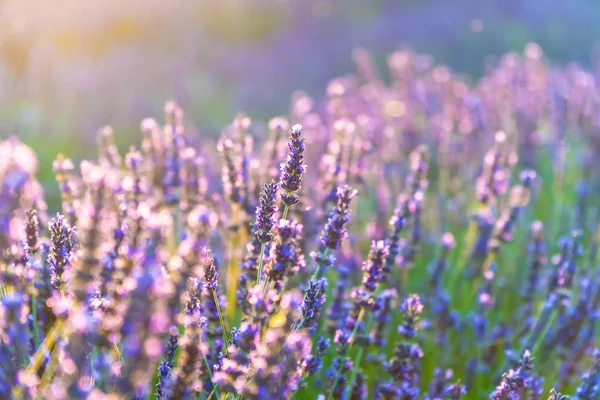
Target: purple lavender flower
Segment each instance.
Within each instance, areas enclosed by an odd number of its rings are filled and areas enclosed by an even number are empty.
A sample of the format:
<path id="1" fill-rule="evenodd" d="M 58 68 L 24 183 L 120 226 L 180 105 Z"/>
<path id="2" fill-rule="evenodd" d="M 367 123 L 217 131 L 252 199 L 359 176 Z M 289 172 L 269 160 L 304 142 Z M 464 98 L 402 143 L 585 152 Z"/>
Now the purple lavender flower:
<path id="1" fill-rule="evenodd" d="M 246 386 L 246 376 L 249 370 L 249 366 L 252 358 L 252 354 L 255 350 L 259 342 L 261 326 L 244 320 L 239 328 L 235 328 L 232 332 L 232 343 L 229 347 L 230 358 L 225 358 L 220 369 L 214 373 L 214 381 L 221 388 L 226 391 L 242 393 Z"/>
<path id="2" fill-rule="evenodd" d="M 240 171 L 233 154 L 233 142 L 229 139 L 221 140 L 218 145 L 218 149 L 222 154 L 223 160 L 224 162 L 222 170 L 222 179 L 224 190 L 227 195 L 228 199 L 231 203 L 241 203 L 242 199 L 242 179 Z"/>
<path id="3" fill-rule="evenodd" d="M 281 164 L 281 168 L 280 187 L 283 192 L 281 196 L 283 204 L 288 207 L 298 203 L 299 199 L 296 193 L 301 189 L 302 183 L 302 177 L 306 170 L 306 166 L 304 163 L 304 139 L 302 136 L 302 126 L 298 124 L 292 127 L 289 133 L 288 152 L 285 162 Z"/>
<path id="4" fill-rule="evenodd" d="M 202 386 L 199 375 L 203 356 L 207 352 L 206 345 L 201 340 L 204 322 L 199 313 L 195 312 L 187 316 L 185 324 L 185 331 L 180 343 L 180 355 L 177 361 L 177 366 L 173 372 L 172 382 L 169 389 L 169 399 L 175 400 L 176 399 L 186 398 L 196 392 L 201 390 Z"/>
<path id="5" fill-rule="evenodd" d="M 436 291 L 440 289 L 440 286 L 443 272 L 447 267 L 447 259 L 448 255 L 455 245 L 455 241 L 454 237 L 451 233 L 447 232 L 442 235 L 441 241 L 441 249 L 439 257 L 437 261 L 432 266 L 430 269 L 430 285 L 432 290 Z"/>
<path id="6" fill-rule="evenodd" d="M 382 280 L 383 276 L 383 270 L 385 262 L 385 259 L 388 254 L 389 249 L 387 245 L 384 241 L 379 241 L 377 242 L 372 242 L 370 251 L 368 256 L 368 260 L 363 264 L 362 268 L 364 272 L 363 277 L 363 284 L 367 291 L 372 292 L 376 289 L 378 282 Z"/>
<path id="7" fill-rule="evenodd" d="M 208 249 L 206 249 L 204 267 L 204 281 L 207 288 L 211 291 L 216 291 L 219 285 L 218 281 L 219 277 L 219 274 L 216 267 L 214 258 L 212 258 Z"/>
<path id="8" fill-rule="evenodd" d="M 358 372 L 352 388 L 350 388 L 350 393 L 349 400 L 368 400 L 368 388 L 364 373 Z"/>
<path id="9" fill-rule="evenodd" d="M 37 254 L 39 249 L 39 232 L 40 228 L 38 215 L 36 209 L 28 209 L 25 213 L 25 227 L 26 241 L 29 255 L 33 256 Z"/>
<path id="10" fill-rule="evenodd" d="M 421 371 L 421 360 L 423 353 L 418 344 L 409 342 L 416 336 L 416 323 L 420 314 L 422 313 L 423 307 L 417 295 L 411 295 L 403 302 L 402 309 L 404 312 L 404 323 L 397 328 L 406 341 L 398 343 L 394 351 L 394 355 L 390 360 L 387 366 L 388 371 L 392 377 L 396 390 L 398 390 L 400 398 L 411 399 L 416 399 L 420 395 L 419 382 Z"/>
<path id="11" fill-rule="evenodd" d="M 278 188 L 277 182 L 272 181 L 270 184 L 265 184 L 261 192 L 260 199 L 259 198 L 260 205 L 256 208 L 256 212 L 255 235 L 262 244 L 266 244 L 272 240 L 274 235 L 273 232 L 276 222 L 276 218 L 277 206 L 275 205 Z"/>
<path id="12" fill-rule="evenodd" d="M 276 282 L 281 281 L 295 269 L 296 271 L 300 268 L 303 261 L 303 257 L 297 241 L 302 236 L 302 226 L 296 222 L 281 219 L 277 228 L 275 239 L 271 244 L 269 262 L 266 268 L 267 275 L 272 282 Z"/>
<path id="13" fill-rule="evenodd" d="M 550 398 L 549 396 L 548 400 L 568 400 L 571 398 L 558 392 L 557 392 L 554 388 L 550 390 Z"/>
<path id="14" fill-rule="evenodd" d="M 168 380 L 171 374 L 172 364 L 166 361 L 160 363 L 158 370 L 158 375 L 159 381 L 156 386 L 156 400 L 168 400 L 168 387 L 169 383 Z"/>
<path id="15" fill-rule="evenodd" d="M 302 315 L 302 319 L 298 326 L 300 326 L 309 328 L 310 330 L 314 330 L 319 320 L 321 314 L 321 310 L 326 300 L 325 292 L 325 288 L 327 284 L 327 280 L 324 277 L 318 280 L 312 279 L 308 282 L 308 285 L 304 292 L 304 299 L 301 306 Z"/>
<path id="16" fill-rule="evenodd" d="M 525 350 L 522 355 L 520 364 L 518 368 L 503 374 L 502 379 L 500 384 L 490 396 L 491 400 L 509 400 L 523 398 L 531 394 L 536 396 L 540 393 L 530 393 L 533 387 L 536 383 L 536 378 L 533 374 L 533 366 L 531 354 L 528 350 Z"/>
<path id="17" fill-rule="evenodd" d="M 330 340 L 321 336 L 317 341 L 315 354 L 307 357 L 302 363 L 302 367 L 306 376 L 310 376 L 320 371 L 322 367 L 322 359 L 325 354 L 329 348 L 330 344 Z"/>
<path id="18" fill-rule="evenodd" d="M 64 284 L 62 279 L 65 269 L 70 265 L 76 241 L 76 235 L 75 231 L 61 214 L 57 214 L 57 216 L 49 222 L 48 226 L 51 236 L 52 245 L 48 259 L 52 273 L 52 284 L 56 290 L 61 290 Z"/>
<path id="19" fill-rule="evenodd" d="M 483 204 L 494 204 L 497 197 L 505 192 L 507 188 L 508 174 L 505 168 L 506 156 L 504 148 L 506 144 L 506 133 L 499 131 L 495 135 L 495 143 L 492 149 L 485 155 L 482 175 L 477 179 L 476 190 L 479 201 Z"/>
<path id="20" fill-rule="evenodd" d="M 392 269 L 401 250 L 400 245 L 400 236 L 403 230 L 406 225 L 409 212 L 409 200 L 407 197 L 403 197 L 399 200 L 399 204 L 394 211 L 394 213 L 390 219 L 389 224 L 392 228 L 391 232 L 388 235 L 387 241 L 389 249 L 384 268 L 384 281 L 388 277 Z"/>
<path id="21" fill-rule="evenodd" d="M 412 295 L 406 298 L 402 304 L 402 310 L 404 313 L 404 323 L 398 327 L 399 333 L 407 339 L 412 339 L 416 334 L 417 326 L 416 328 L 416 323 L 419 317 L 423 310 L 423 306 L 418 295 Z"/>
<path id="22" fill-rule="evenodd" d="M 592 358 L 592 364 L 589 370 L 584 373 L 581 378 L 581 382 L 576 391 L 576 400 L 590 400 L 598 398 L 600 394 L 600 350 L 595 348 Z"/>
<path id="23" fill-rule="evenodd" d="M 351 358 L 345 356 L 349 345 L 350 334 L 342 330 L 338 330 L 334 338 L 334 342 L 336 345 L 336 351 L 339 356 L 334 359 L 331 368 L 328 372 L 330 379 L 330 385 L 329 390 L 331 393 L 331 397 L 335 399 L 341 399 L 343 394 L 346 389 L 347 382 L 346 377 L 348 372 L 352 370 L 353 366 Z"/>
<path id="24" fill-rule="evenodd" d="M 452 378 L 453 376 L 453 371 L 448 369 L 449 370 L 444 370 L 440 368 L 436 367 L 433 372 L 433 376 L 429 384 L 429 390 L 427 396 L 428 399 L 435 399 L 442 398 L 446 393 L 446 387 Z"/>
<path id="25" fill-rule="evenodd" d="M 321 238 L 321 243 L 330 249 L 337 249 L 341 244 L 342 240 L 346 238 L 347 234 L 347 225 L 350 219 L 350 203 L 356 196 L 357 192 L 346 185 L 345 187 L 337 189 L 337 202 L 336 207 L 332 209 L 329 219 L 324 228 Z"/>
<path id="26" fill-rule="evenodd" d="M 383 347 L 387 344 L 387 337 L 392 316 L 393 301 L 397 298 L 397 293 L 395 289 L 388 289 L 381 292 L 378 299 L 378 305 L 376 306 L 375 323 L 373 338 L 374 346 Z"/>
<path id="27" fill-rule="evenodd" d="M 99 161 L 109 167 L 116 168 L 120 168 L 121 164 L 121 158 L 117 147 L 114 142 L 114 132 L 112 126 L 105 126 L 98 132 L 97 137 L 99 153 Z"/>
<path id="28" fill-rule="evenodd" d="M 282 400 L 287 399 L 298 390 L 302 372 L 301 363 L 310 353 L 310 339 L 303 333 L 297 331 L 285 336 L 280 328 L 270 328 L 266 332 L 262 343 L 257 346 L 251 357 L 251 373 L 245 387 L 241 392 L 244 398 L 258 400 L 267 398 Z"/>
<path id="29" fill-rule="evenodd" d="M 159 380 L 156 386 L 156 400 L 164 400 L 168 399 L 168 392 L 170 384 L 170 378 L 171 372 L 174 366 L 175 352 L 178 347 L 179 336 L 175 327 L 173 327 L 169 335 L 169 339 L 165 353 L 164 361 L 161 362 L 158 368 L 158 374 Z"/>
<path id="30" fill-rule="evenodd" d="M 465 386 L 459 382 L 455 383 L 451 383 L 446 386 L 445 391 L 445 395 L 447 396 L 448 400 L 460 400 L 467 392 Z"/>

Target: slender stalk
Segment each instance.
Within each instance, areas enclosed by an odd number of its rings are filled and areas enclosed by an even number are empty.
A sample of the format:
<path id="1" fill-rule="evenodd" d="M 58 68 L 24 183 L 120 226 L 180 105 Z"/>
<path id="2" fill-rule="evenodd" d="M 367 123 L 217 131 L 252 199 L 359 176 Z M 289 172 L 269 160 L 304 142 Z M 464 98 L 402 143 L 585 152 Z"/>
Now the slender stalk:
<path id="1" fill-rule="evenodd" d="M 354 362 L 353 367 L 351 373 L 348 387 L 351 392 L 352 388 L 356 379 L 362 358 L 363 357 L 365 348 L 362 345 L 357 351 L 355 363 Z"/>
<path id="2" fill-rule="evenodd" d="M 263 264 L 264 260 L 265 246 L 264 242 L 261 246 L 261 249 L 260 258 L 257 276 L 256 285 L 259 285 L 262 277 Z"/>
<path id="3" fill-rule="evenodd" d="M 289 206 L 287 205 L 285 205 L 282 217 L 282 220 L 286 220 L 288 215 L 289 210 Z"/>
<path id="4" fill-rule="evenodd" d="M 539 347 L 544 338 L 545 338 L 548 331 L 557 317 L 558 315 L 558 309 L 553 309 L 550 315 L 544 328 L 534 344 L 533 345 L 531 351 L 531 355 L 535 354 L 536 349 Z"/>
<path id="5" fill-rule="evenodd" d="M 351 391 L 356 379 L 361 362 L 364 355 L 365 348 L 366 347 L 362 346 L 357 350 L 356 359 L 353 363 L 353 369 L 352 369 L 348 387 L 349 387 Z M 374 321 L 374 315 L 372 312 L 369 316 L 365 325 L 365 332 L 368 336 L 372 328 Z M 378 298 L 383 288 L 381 284 L 377 286 L 375 294 L 375 298 Z M 353 343 L 351 343 L 350 346 L 351 347 Z"/>
<path id="6" fill-rule="evenodd" d="M 534 349 L 530 346 L 537 346 L 541 343 L 550 326 L 556 317 L 558 313 L 558 309 L 555 309 L 556 304 L 547 304 L 542 311 L 524 346 L 523 350 L 530 350 L 532 354 Z"/>
<path id="7" fill-rule="evenodd" d="M 215 385 L 209 395 L 207 399 L 207 400 L 211 400 L 212 396 L 216 394 L 218 397 L 219 395 L 217 391 L 217 386 Z"/>
<path id="8" fill-rule="evenodd" d="M 206 357 L 206 355 L 203 356 L 204 360 L 205 364 L 206 364 L 208 372 L 211 381 L 212 383 L 213 379 L 212 369 Z M 214 394 L 219 397 L 218 386 L 213 381 L 213 388 L 211 392 L 211 394 L 207 400 L 211 398 L 213 394 Z"/>
<path id="9" fill-rule="evenodd" d="M 558 315 L 559 311 L 556 307 L 558 300 L 550 298 L 546 302 L 530 334 L 521 350 L 521 355 L 525 350 L 529 350 L 533 356 L 535 351 L 542 342 L 551 326 Z M 508 363 L 508 359 L 504 364 L 501 370 L 502 371 L 506 370 Z"/>
<path id="10" fill-rule="evenodd" d="M 485 272 L 488 271 L 491 266 L 495 261 L 498 253 L 495 251 L 493 251 L 488 253 L 483 263 L 482 272 L 481 276 L 484 276 Z M 466 309 L 470 310 L 477 298 L 477 293 L 481 285 L 480 280 L 475 280 L 471 291 L 471 295 L 469 296 L 468 305 Z"/>
<path id="11" fill-rule="evenodd" d="M 343 358 L 345 358 L 353 343 L 358 330 L 358 327 L 364 318 L 365 310 L 363 306 L 360 311 L 349 341 L 349 346 L 341 357 L 343 363 Z M 333 382 L 333 384 L 326 400 L 330 400 L 336 387 L 341 374 L 342 367 L 340 366 L 337 370 Z"/>
<path id="12" fill-rule="evenodd" d="M 45 355 L 52 350 L 59 336 L 64 325 L 64 320 L 58 320 L 49 331 L 41 345 L 37 350 L 32 359 L 31 363 L 27 367 L 26 372 L 31 373 L 36 373 L 45 358 Z"/>
<path id="13" fill-rule="evenodd" d="M 37 303 L 36 296 L 32 294 L 31 302 L 33 321 L 33 334 L 35 347 L 36 351 L 39 346 L 39 337 L 38 328 L 37 307 Z"/>
<path id="14" fill-rule="evenodd" d="M 95 374 L 94 367 L 95 360 L 97 356 L 97 349 L 95 345 L 93 345 L 92 350 L 92 355 L 90 359 L 90 364 L 91 370 L 90 375 L 91 373 L 90 380 L 91 387 L 95 386 L 94 385 L 95 380 L 94 375 Z"/>
<path id="15" fill-rule="evenodd" d="M 219 317 L 224 343 L 224 347 L 227 357 L 231 357 L 230 356 L 228 349 L 228 344 L 229 342 L 227 338 L 226 330 L 218 298 L 216 292 L 216 290 L 212 290 L 213 296 Z"/>
<path id="16" fill-rule="evenodd" d="M 51 352 L 55 344 L 61 333 L 64 324 L 64 320 L 57 320 L 49 331 L 41 345 L 37 350 L 26 369 L 25 372 L 31 374 L 37 374 L 37 372 L 41 366 L 47 354 Z M 12 392 L 13 398 L 20 399 L 23 394 L 23 386 L 15 387 Z"/>
<path id="17" fill-rule="evenodd" d="M 227 271 L 227 315 L 231 321 L 233 321 L 236 307 L 236 294 L 239 275 L 239 260 L 237 254 L 237 250 L 240 244 L 244 244 L 241 230 L 245 229 L 241 226 L 238 226 L 240 221 L 239 220 L 240 208 L 239 204 L 235 203 L 232 206 L 232 223 L 235 228 L 229 236 L 228 246 L 229 260 Z"/>
<path id="18" fill-rule="evenodd" d="M 43 373 L 41 380 L 41 384 L 40 388 L 44 388 L 51 383 L 53 377 L 54 369 L 58 361 L 59 346 L 55 346 L 50 355 L 50 360 Z"/>

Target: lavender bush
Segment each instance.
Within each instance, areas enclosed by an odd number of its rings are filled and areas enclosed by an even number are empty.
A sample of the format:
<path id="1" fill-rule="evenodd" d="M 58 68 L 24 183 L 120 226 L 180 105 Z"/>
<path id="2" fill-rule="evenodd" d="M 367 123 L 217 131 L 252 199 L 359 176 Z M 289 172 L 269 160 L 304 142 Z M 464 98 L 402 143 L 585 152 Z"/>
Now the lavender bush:
<path id="1" fill-rule="evenodd" d="M 382 78 L 365 50 L 355 51 L 356 73 L 331 80 L 322 107 L 300 91 L 293 96 L 289 115 L 270 120 L 268 136 L 255 133 L 250 117 L 240 114 L 224 129 L 217 145 L 205 140 L 193 148 L 180 107 L 168 102 L 164 124 L 145 118 L 141 146 L 120 155 L 108 126 L 98 134 L 98 158 L 78 165 L 59 155 L 54 165 L 63 208 L 49 214 L 36 175 L 35 155 L 15 138 L 0 142 L 1 214 L 0 397 L 8 399 L 402 399 L 565 399 L 590 400 L 600 398 L 600 350 L 596 350 L 600 288 L 597 256 L 599 245 L 596 162 L 600 152 L 600 98 L 594 75 L 573 64 L 562 69 L 547 63 L 539 46 L 530 43 L 523 55 L 505 54 L 474 86 L 425 55 L 402 50 L 388 56 L 390 80 Z"/>

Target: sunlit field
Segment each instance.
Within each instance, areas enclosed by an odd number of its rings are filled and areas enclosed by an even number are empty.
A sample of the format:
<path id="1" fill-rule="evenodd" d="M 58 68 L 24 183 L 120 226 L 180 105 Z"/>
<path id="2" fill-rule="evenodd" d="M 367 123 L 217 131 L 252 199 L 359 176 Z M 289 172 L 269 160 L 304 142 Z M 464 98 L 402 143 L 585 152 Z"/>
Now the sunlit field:
<path id="1" fill-rule="evenodd" d="M 473 74 L 460 73 L 428 54 L 399 45 L 382 57 L 357 43 L 338 67 L 306 62 L 323 73 L 310 84 L 311 73 L 281 75 L 289 88 L 284 105 L 275 94 L 257 109 L 217 95 L 210 123 L 202 125 L 196 111 L 212 100 L 190 101 L 190 82 L 121 81 L 113 102 L 88 100 L 85 96 L 104 90 L 98 79 L 109 65 L 117 74 L 126 61 L 97 62 L 106 52 L 124 57 L 135 53 L 131 46 L 116 47 L 110 42 L 161 43 L 158 20 L 167 26 L 177 6 L 190 13 L 180 19 L 183 33 L 199 18 L 204 30 L 220 37 L 224 61 L 232 43 L 253 55 L 246 33 L 270 38 L 298 18 L 337 18 L 337 2 L 310 6 L 308 17 L 294 1 L 245 8 L 230 0 L 208 15 L 189 5 L 155 2 L 160 11 L 98 7 L 98 24 L 123 19 L 109 32 L 118 32 L 117 38 L 101 35 L 82 42 L 74 15 L 85 21 L 95 8 L 61 12 L 48 9 L 65 31 L 47 30 L 15 5 L 11 30 L 39 28 L 36 55 L 46 47 L 55 79 L 36 78 L 28 57 L 19 73 L 17 44 L 6 59 L 4 79 L 15 84 L 4 96 L 28 129 L 3 132 L 0 150 L 0 399 L 173 399 L 230 400 L 252 399 L 437 400 L 600 400 L 600 259 L 599 179 L 596 172 L 600 150 L 600 93 L 595 66 L 556 62 L 534 41 L 481 63 Z M 59 64 L 75 54 L 82 63 L 60 95 L 42 84 L 69 77 Z M 94 133 L 45 134 L 38 128 L 50 121 L 49 114 L 59 118 L 49 131 L 83 125 Z M 269 91 L 269 86 L 227 82 L 231 93 Z M 223 88 L 208 72 L 189 74 L 172 74 Z M 235 31 L 224 29 L 246 12 L 258 19 Z M 486 30 L 485 20 L 468 18 L 472 35 Z M 197 53 L 186 64 L 210 70 Z M 362 18 L 374 10 L 348 7 Z M 86 122 L 71 116 L 85 108 Z M 268 72 L 259 83 L 269 84 Z M 303 53 L 293 62 L 303 64 Z"/>

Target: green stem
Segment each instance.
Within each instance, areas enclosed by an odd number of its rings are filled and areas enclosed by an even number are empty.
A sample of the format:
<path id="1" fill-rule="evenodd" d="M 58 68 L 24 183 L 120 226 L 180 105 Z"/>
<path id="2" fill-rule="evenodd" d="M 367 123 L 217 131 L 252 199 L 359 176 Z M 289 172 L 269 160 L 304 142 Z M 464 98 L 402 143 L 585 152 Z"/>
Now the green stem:
<path id="1" fill-rule="evenodd" d="M 95 345 L 93 345 L 92 350 L 92 354 L 90 362 L 91 372 L 90 382 L 92 387 L 93 387 L 95 382 L 94 373 L 95 375 L 94 366 L 97 355 L 97 349 Z"/>
<path id="2" fill-rule="evenodd" d="M 351 391 L 357 376 L 364 353 L 365 347 L 361 346 L 357 351 L 356 359 L 353 363 L 353 369 L 352 369 L 348 387 Z M 372 312 L 369 316 L 365 325 L 365 334 L 369 335 L 374 323 L 374 315 Z M 377 287 L 375 294 L 375 298 L 379 298 L 379 296 L 383 288 L 380 283 Z M 350 346 L 352 346 L 352 342 Z"/>
<path id="3" fill-rule="evenodd" d="M 282 219 L 282 220 L 286 220 L 288 215 L 289 210 L 289 206 L 287 205 L 285 205 L 283 214 Z"/>
<path id="4" fill-rule="evenodd" d="M 535 346 L 536 348 L 540 344 L 558 313 L 557 302 L 552 302 L 552 303 L 544 305 L 544 309 L 542 310 L 540 315 L 529 336 L 522 351 L 529 350 L 533 354 Z"/>
<path id="5" fill-rule="evenodd" d="M 532 347 L 531 351 L 530 349 L 532 355 L 536 353 L 535 352 L 543 340 L 546 336 L 548 331 L 557 317 L 558 315 L 558 309 L 554 309 L 551 314 L 543 330 L 536 341 Z"/>
<path id="6" fill-rule="evenodd" d="M 207 399 L 208 400 L 210 400 L 213 396 L 214 395 L 216 394 L 218 397 L 219 395 L 217 392 L 217 386 L 215 385 L 209 395 Z"/>
<path id="7" fill-rule="evenodd" d="M 36 350 L 39 346 L 39 336 L 38 329 L 37 308 L 37 303 L 36 296 L 32 294 L 31 303 L 33 318 L 33 328 L 34 342 Z"/>
<path id="8" fill-rule="evenodd" d="M 350 393 L 352 392 L 352 388 L 356 379 L 360 365 L 364 352 L 364 348 L 362 345 L 357 351 L 356 359 L 353 365 L 349 382 L 348 386 L 347 386 L 350 391 Z"/>
<path id="9" fill-rule="evenodd" d="M 336 370 L 336 374 L 334 378 L 332 387 L 326 400 L 330 400 L 336 387 L 341 374 L 343 362 L 343 358 L 345 358 L 355 339 L 356 333 L 357 335 L 358 328 L 364 317 L 365 311 L 364 307 L 361 307 L 358 317 L 351 335 L 349 342 L 350 343 L 348 347 L 344 353 L 340 358 L 342 359 L 342 365 Z"/>
<path id="10" fill-rule="evenodd" d="M 211 382 L 213 382 L 213 388 L 210 395 L 207 400 L 208 400 L 213 396 L 211 395 L 216 394 L 216 396 L 219 396 L 218 387 L 213 381 L 213 378 L 212 369 L 206 357 L 206 355 L 203 356 L 204 360 L 207 367 L 208 372 Z"/>
<path id="11" fill-rule="evenodd" d="M 256 285 L 259 285 L 262 277 L 263 263 L 264 259 L 265 245 L 266 244 L 262 243 L 261 248 L 260 258 L 257 276 Z"/>
<path id="12" fill-rule="evenodd" d="M 228 342 L 225 325 L 224 323 L 223 316 L 221 310 L 220 305 L 216 291 L 217 290 L 212 290 L 213 294 L 213 296 L 217 310 L 219 318 L 224 342 L 224 346 L 225 352 L 229 359 L 230 355 L 228 349 Z"/>

